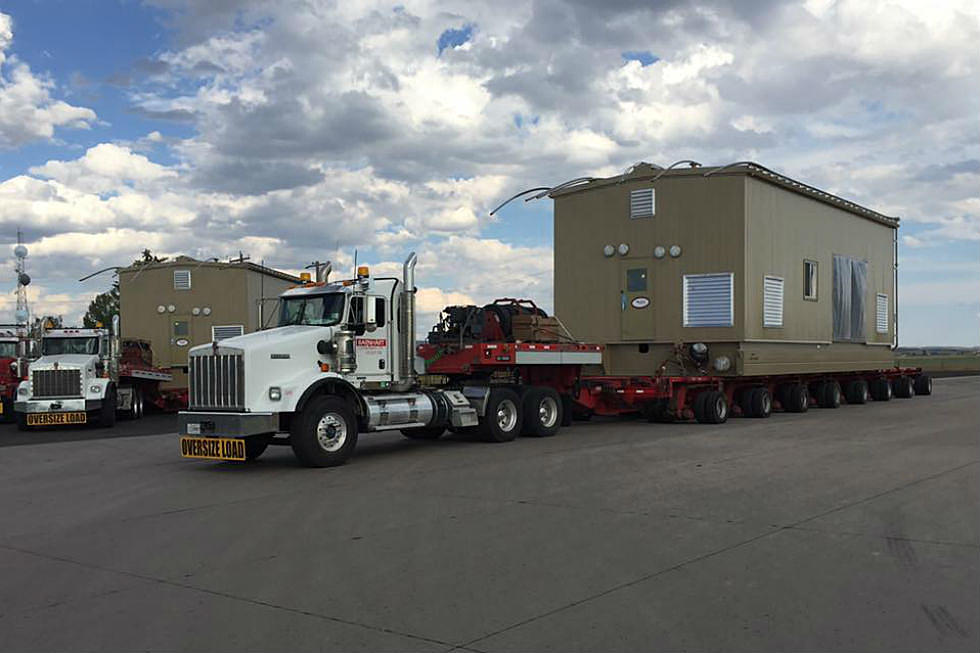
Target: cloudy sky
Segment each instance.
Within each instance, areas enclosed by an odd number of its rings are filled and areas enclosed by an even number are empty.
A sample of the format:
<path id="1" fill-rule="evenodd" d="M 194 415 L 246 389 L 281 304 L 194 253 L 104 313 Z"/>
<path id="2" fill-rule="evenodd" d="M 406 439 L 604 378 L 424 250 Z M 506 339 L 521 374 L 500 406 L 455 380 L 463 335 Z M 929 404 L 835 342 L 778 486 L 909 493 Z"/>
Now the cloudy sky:
<path id="1" fill-rule="evenodd" d="M 331 2 L 327 1 L 167 0 L 104 2 L 6 0 L 0 14 L 0 247 L 9 261 L 9 293 L 0 300 L 0 321 L 10 321 L 13 305 L 12 244 L 20 227 L 31 250 L 33 309 L 78 320 L 92 295 L 108 287 L 108 276 L 80 284 L 77 278 L 105 266 L 127 264 L 145 247 L 159 254 L 225 258 L 240 252 L 290 271 L 326 257 L 345 270 L 357 255 L 380 271 L 393 271 L 409 249 L 420 250 L 420 305 L 429 312 L 451 302 L 488 300 L 501 294 L 532 296 L 551 306 L 551 202 L 515 203 L 491 220 L 487 211 L 512 192 L 581 175 L 611 175 L 642 159 L 664 165 L 686 157 L 714 165 L 748 158 L 901 219 L 901 344 L 980 344 L 980 19 L 976 0 L 836 0 L 776 1 L 605 0 Z"/>

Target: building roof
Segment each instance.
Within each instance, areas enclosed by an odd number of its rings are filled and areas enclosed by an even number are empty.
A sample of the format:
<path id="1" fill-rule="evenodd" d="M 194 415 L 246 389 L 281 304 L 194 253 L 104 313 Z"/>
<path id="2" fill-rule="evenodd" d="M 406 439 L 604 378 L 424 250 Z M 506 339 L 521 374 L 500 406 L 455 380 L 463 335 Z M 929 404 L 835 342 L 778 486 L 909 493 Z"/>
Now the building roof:
<path id="1" fill-rule="evenodd" d="M 554 198 L 629 181 L 655 181 L 663 177 L 703 176 L 701 177 L 742 175 L 753 177 L 846 211 L 896 229 L 899 224 L 899 217 L 888 216 L 858 204 L 783 175 L 751 161 L 741 161 L 724 166 L 704 167 L 697 165 L 681 168 L 663 168 L 654 164 L 642 162 L 632 167 L 621 175 L 605 178 L 579 178 L 554 187 L 533 197 L 547 196 Z"/>
<path id="2" fill-rule="evenodd" d="M 284 272 L 247 261 L 241 261 L 225 262 L 213 260 L 206 260 L 202 261 L 186 256 L 178 256 L 173 259 L 145 264 L 137 263 L 120 269 L 119 273 L 142 271 L 171 268 L 202 267 L 222 269 L 245 269 L 293 283 L 302 283 L 300 278 Z"/>

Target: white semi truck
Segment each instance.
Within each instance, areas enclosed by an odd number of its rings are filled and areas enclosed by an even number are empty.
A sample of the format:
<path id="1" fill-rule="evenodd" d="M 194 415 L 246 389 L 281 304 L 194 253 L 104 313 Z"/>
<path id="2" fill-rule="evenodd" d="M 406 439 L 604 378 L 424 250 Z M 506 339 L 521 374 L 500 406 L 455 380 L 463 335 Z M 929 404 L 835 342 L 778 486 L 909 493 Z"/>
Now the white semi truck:
<path id="1" fill-rule="evenodd" d="M 487 343 L 440 347 L 433 359 L 446 355 L 465 357 L 450 372 L 421 383 L 429 364 L 416 355 L 414 274 L 417 258 L 413 252 L 403 264 L 403 278 L 372 278 L 367 267 L 358 268 L 356 278 L 328 284 L 326 275 L 280 295 L 278 327 L 194 347 L 189 354 L 189 410 L 178 414 L 183 457 L 228 460 L 251 460 L 262 454 L 269 444 L 289 444 L 302 464 L 319 467 L 341 464 L 351 456 L 361 432 L 399 430 L 409 438 L 435 439 L 448 430 L 477 430 L 489 441 L 507 441 L 519 434 L 550 435 L 571 417 L 563 414 L 581 365 L 601 362 L 601 348 L 570 344 Z"/>
<path id="2" fill-rule="evenodd" d="M 51 329 L 44 332 L 40 345 L 41 357 L 30 363 L 26 380 L 20 381 L 14 406 L 19 430 L 26 430 L 37 426 L 80 425 L 95 422 L 108 427 L 115 425 L 117 413 L 133 419 L 141 417 L 147 401 L 154 396 L 160 382 L 169 381 L 172 375 L 155 368 L 147 361 L 144 351 L 147 345 L 138 341 L 118 342 L 118 317 L 115 317 L 112 331 L 104 328 L 75 328 Z"/>

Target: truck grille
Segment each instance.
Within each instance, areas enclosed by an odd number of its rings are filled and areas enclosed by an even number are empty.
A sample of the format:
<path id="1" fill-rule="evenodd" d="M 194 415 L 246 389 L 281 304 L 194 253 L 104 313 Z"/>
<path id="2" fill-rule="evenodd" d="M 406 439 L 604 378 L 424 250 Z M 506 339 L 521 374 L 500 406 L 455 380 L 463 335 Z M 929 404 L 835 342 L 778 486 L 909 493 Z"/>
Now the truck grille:
<path id="1" fill-rule="evenodd" d="M 244 410 L 244 369 L 243 356 L 239 354 L 220 354 L 191 356 L 189 371 L 189 403 L 191 409 L 211 409 Z"/>
<path id="2" fill-rule="evenodd" d="M 81 377 L 79 369 L 52 369 L 50 370 L 35 370 L 32 374 L 32 394 L 34 398 L 78 397 L 82 396 Z"/>

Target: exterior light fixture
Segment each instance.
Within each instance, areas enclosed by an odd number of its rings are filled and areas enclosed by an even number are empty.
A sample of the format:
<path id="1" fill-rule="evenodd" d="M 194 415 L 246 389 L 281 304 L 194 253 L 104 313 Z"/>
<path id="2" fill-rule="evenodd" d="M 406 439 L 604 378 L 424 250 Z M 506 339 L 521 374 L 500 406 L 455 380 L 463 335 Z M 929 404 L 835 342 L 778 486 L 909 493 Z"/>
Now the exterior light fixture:
<path id="1" fill-rule="evenodd" d="M 666 251 L 664 247 L 659 245 L 654 248 L 653 252 L 653 256 L 658 259 L 662 259 L 665 255 Z"/>
<path id="2" fill-rule="evenodd" d="M 676 258 L 680 256 L 682 252 L 680 245 L 672 245 L 669 250 L 670 256 Z"/>
<path id="3" fill-rule="evenodd" d="M 195 316 L 199 315 L 201 311 L 202 310 L 198 307 L 194 307 L 192 310 L 192 314 Z"/>
<path id="4" fill-rule="evenodd" d="M 618 253 L 622 256 L 624 256 L 628 254 L 629 250 L 629 245 L 625 243 L 621 243 L 618 247 Z"/>
<path id="5" fill-rule="evenodd" d="M 203 307 L 202 311 L 205 316 L 211 315 L 212 309 L 209 307 Z"/>
<path id="6" fill-rule="evenodd" d="M 605 245 L 603 249 L 603 254 L 607 257 L 611 257 L 615 253 L 615 249 L 613 245 Z"/>
<path id="7" fill-rule="evenodd" d="M 171 313 L 174 313 L 176 309 L 175 305 L 171 304 L 167 306 L 167 311 Z"/>
<path id="8" fill-rule="evenodd" d="M 161 304 L 162 305 L 158 305 L 157 309 L 156 309 L 158 313 L 162 314 L 163 313 L 166 311 L 166 307 L 165 306 Z"/>

